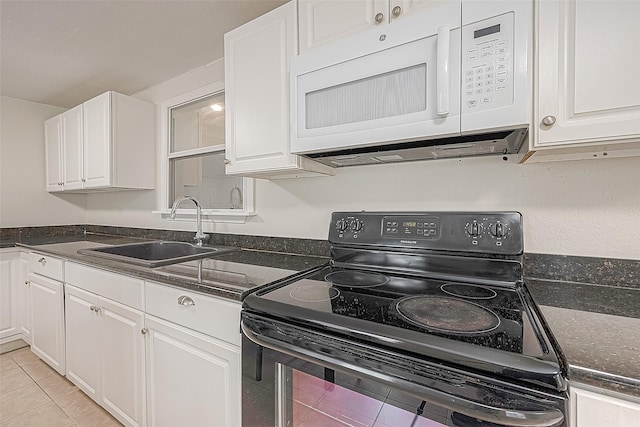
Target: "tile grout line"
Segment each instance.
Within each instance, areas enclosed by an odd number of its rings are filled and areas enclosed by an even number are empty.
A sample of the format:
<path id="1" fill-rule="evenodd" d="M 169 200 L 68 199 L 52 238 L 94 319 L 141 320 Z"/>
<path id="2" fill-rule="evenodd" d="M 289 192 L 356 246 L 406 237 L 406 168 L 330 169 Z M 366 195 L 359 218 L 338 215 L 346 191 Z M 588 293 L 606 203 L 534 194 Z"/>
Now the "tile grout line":
<path id="1" fill-rule="evenodd" d="M 39 381 L 34 378 L 24 369 L 22 364 L 21 366 L 13 357 L 9 356 L 16 364 L 32 381 L 49 399 L 49 402 L 44 403 L 40 405 L 33 407 L 26 412 L 13 418 L 4 421 L 3 423 L 6 423 L 22 416 L 50 403 L 52 403 L 69 419 L 71 423 L 68 427 L 77 426 L 77 424 L 73 418 L 54 400 L 52 396 L 47 393 L 38 382 Z M 61 375 L 54 370 L 51 374 L 43 378 L 53 375 Z M 43 359 L 37 358 L 40 362 Z"/>
<path id="2" fill-rule="evenodd" d="M 36 385 L 49 399 L 49 401 L 39 405 L 31 407 L 29 410 L 17 416 L 10 419 L 5 420 L 1 423 L 7 423 L 18 418 L 27 414 L 35 410 L 52 402 L 56 403 L 53 400 L 36 382 L 31 375 L 22 368 L 22 365 L 20 365 L 12 358 L 11 358 L 18 366 L 18 368 L 22 370 L 32 381 L 32 383 Z M 26 387 L 31 386 L 31 384 L 27 384 L 10 391 L 11 392 Z"/>

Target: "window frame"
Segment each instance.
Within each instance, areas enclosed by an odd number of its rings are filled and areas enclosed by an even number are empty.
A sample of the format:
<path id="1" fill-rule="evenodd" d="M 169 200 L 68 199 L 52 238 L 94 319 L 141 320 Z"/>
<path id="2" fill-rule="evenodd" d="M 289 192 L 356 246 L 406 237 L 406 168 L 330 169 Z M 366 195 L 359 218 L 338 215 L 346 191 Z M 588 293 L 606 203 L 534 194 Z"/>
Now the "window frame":
<path id="1" fill-rule="evenodd" d="M 170 219 L 169 194 L 171 187 L 170 160 L 176 158 L 186 158 L 190 156 L 219 153 L 225 151 L 225 144 L 198 148 L 171 153 L 171 110 L 209 96 L 225 91 L 224 81 L 220 81 L 202 87 L 163 102 L 160 107 L 161 156 L 160 163 L 160 203 L 159 210 L 153 213 L 158 213 L 165 219 Z M 245 223 L 248 217 L 255 216 L 254 195 L 255 179 L 243 177 L 242 188 L 243 209 L 201 209 L 202 221 L 213 222 Z M 194 221 L 196 214 L 196 208 L 185 204 L 178 209 L 175 220 Z"/>

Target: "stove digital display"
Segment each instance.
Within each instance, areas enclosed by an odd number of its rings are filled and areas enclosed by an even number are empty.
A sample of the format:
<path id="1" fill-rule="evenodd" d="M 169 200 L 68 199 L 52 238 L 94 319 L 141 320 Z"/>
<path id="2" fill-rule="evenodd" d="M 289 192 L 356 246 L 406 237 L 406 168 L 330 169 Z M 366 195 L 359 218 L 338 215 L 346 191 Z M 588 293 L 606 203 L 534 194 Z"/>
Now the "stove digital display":
<path id="1" fill-rule="evenodd" d="M 392 238 L 431 239 L 435 239 L 439 238 L 440 232 L 440 218 L 431 216 L 422 216 L 418 217 L 387 217 L 383 218 L 382 227 L 382 236 Z"/>

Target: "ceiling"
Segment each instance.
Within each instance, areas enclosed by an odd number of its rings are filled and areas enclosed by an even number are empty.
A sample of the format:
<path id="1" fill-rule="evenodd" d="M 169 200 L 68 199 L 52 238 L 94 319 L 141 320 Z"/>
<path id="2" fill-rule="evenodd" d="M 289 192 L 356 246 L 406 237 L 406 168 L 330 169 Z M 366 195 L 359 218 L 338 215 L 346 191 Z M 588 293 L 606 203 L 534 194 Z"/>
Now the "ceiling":
<path id="1" fill-rule="evenodd" d="M 223 57 L 223 34 L 286 2 L 282 0 L 80 0 L 61 1 L 40 0 L 0 0 L 0 89 L 2 95 L 34 102 L 70 108 L 108 90 L 131 94 L 150 87 Z"/>

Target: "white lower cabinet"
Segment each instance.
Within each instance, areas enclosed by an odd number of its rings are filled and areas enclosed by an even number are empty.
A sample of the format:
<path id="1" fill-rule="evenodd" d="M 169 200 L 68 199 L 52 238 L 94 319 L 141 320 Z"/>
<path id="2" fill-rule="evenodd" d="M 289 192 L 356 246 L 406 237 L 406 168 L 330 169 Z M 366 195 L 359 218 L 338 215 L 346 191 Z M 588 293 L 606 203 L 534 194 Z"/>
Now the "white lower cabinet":
<path id="1" fill-rule="evenodd" d="M 240 366 L 240 348 L 197 332 L 151 316 L 146 316 L 146 326 L 148 330 L 147 345 L 148 412 L 150 426 L 223 426 L 234 427 L 240 425 L 241 399 Z"/>
<path id="2" fill-rule="evenodd" d="M 76 385 L 123 424 L 135 427 L 146 425 L 145 344 L 144 333 L 144 281 L 68 261 L 65 265 L 65 314 L 67 347 L 67 378 Z"/>
<path id="3" fill-rule="evenodd" d="M 159 284 L 148 282 L 145 284 L 147 343 L 147 355 L 148 419 L 151 426 L 199 426 L 236 427 L 241 425 L 241 357 L 240 350 L 241 336 L 239 331 L 241 303 Z"/>
<path id="4" fill-rule="evenodd" d="M 100 383 L 102 392 L 101 401 L 102 405 L 106 409 L 125 425 L 134 426 L 142 426 L 146 425 L 145 401 L 146 397 L 144 365 L 145 361 L 144 324 L 144 313 L 106 299 L 99 298 L 99 304 L 98 313 L 101 318 L 101 379 Z"/>
<path id="5" fill-rule="evenodd" d="M 595 389 L 585 389 L 573 386 L 570 390 L 571 400 L 571 408 L 570 427 L 637 427 L 640 422 L 640 401 L 633 401 L 607 395 Z"/>
<path id="6" fill-rule="evenodd" d="M 99 318 L 95 311 L 98 303 L 98 297 L 94 294 L 79 289 L 67 284 L 65 296 L 66 344 L 67 348 L 66 352 L 67 378 L 75 384 L 95 401 L 99 401 L 98 392 L 100 347 Z"/>
<path id="7" fill-rule="evenodd" d="M 0 252 L 0 345 L 9 344 L 2 350 L 7 351 L 21 346 L 23 344 L 16 342 L 21 339 L 28 343 L 31 343 L 31 317 L 30 284 L 28 278 L 28 253 L 15 248 L 2 248 Z"/>
<path id="8" fill-rule="evenodd" d="M 19 257 L 19 252 L 12 250 L 2 250 L 0 253 L 0 343 L 7 342 L 17 338 L 20 333 L 19 328 L 18 313 L 16 309 L 18 298 L 18 286 L 15 273 L 15 264 Z"/>
<path id="9" fill-rule="evenodd" d="M 28 280 L 28 252 L 20 252 L 20 256 L 15 265 L 16 276 L 14 280 L 17 285 L 18 290 L 17 294 L 18 320 L 19 329 L 23 340 L 30 344 L 31 342 L 31 328 L 30 283 Z"/>
<path id="10" fill-rule="evenodd" d="M 31 330 L 31 351 L 62 375 L 65 375 L 65 348 L 63 283 L 37 274 L 29 273 L 28 278 L 30 286 Z"/>
<path id="11" fill-rule="evenodd" d="M 241 307 L 240 303 L 134 278 L 67 261 L 65 268 L 66 372 L 72 382 L 126 426 L 197 426 L 236 427 L 241 424 L 241 365 L 239 321 Z"/>

